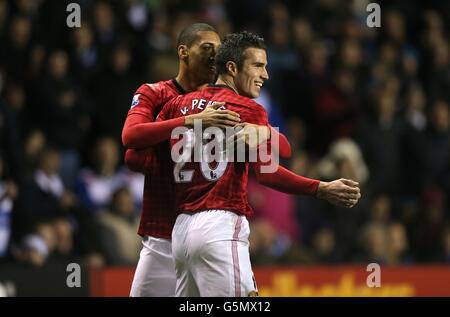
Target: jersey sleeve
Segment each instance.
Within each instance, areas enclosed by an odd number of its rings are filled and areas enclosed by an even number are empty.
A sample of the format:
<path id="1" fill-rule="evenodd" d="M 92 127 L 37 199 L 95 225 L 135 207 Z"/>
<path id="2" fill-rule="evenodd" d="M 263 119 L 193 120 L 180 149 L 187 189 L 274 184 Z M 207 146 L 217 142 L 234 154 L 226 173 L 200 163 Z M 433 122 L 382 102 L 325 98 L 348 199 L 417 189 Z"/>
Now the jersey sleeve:
<path id="1" fill-rule="evenodd" d="M 125 155 L 124 160 L 126 165 L 131 171 L 143 173 L 144 174 L 152 168 L 152 165 L 151 165 L 154 154 L 153 152 L 153 148 L 149 147 L 142 150 L 127 149 Z"/>
<path id="2" fill-rule="evenodd" d="M 278 191 L 290 194 L 298 195 L 315 196 L 320 182 L 319 180 L 312 179 L 301 176 L 294 173 L 287 169 L 282 166 L 278 166 L 274 173 L 261 173 L 260 166 L 262 166 L 258 163 L 253 163 L 252 166 L 256 176 L 258 182 L 265 186 L 272 188 Z"/>
<path id="3" fill-rule="evenodd" d="M 151 121 L 154 121 L 155 116 L 157 112 L 157 107 L 162 101 L 162 93 L 160 85 L 156 84 L 142 84 L 138 89 L 133 96 L 130 109 L 128 112 L 128 116 L 132 114 L 138 114 L 144 116 Z"/>
<path id="4" fill-rule="evenodd" d="M 122 139 L 124 147 L 131 149 L 143 149 L 147 147 L 153 146 L 161 142 L 170 138 L 173 129 L 179 126 L 183 126 L 185 121 L 184 117 L 181 117 L 170 119 L 172 110 L 171 101 L 165 104 L 169 106 L 164 111 L 165 106 L 158 116 L 158 122 L 153 122 L 153 117 L 149 120 L 150 118 L 137 114 L 129 114 L 127 117 L 122 134 Z"/>

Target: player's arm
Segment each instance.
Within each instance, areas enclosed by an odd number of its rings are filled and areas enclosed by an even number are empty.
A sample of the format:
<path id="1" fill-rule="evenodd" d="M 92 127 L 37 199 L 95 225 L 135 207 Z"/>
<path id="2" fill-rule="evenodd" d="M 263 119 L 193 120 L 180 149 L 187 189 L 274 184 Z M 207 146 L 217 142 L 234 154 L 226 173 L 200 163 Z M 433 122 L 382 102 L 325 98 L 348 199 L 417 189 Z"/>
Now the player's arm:
<path id="1" fill-rule="evenodd" d="M 140 150 L 130 149 L 126 149 L 124 160 L 126 165 L 131 171 L 143 173 L 144 174 L 151 169 L 151 164 L 153 156 L 153 149 L 151 147 Z"/>
<path id="2" fill-rule="evenodd" d="M 170 120 L 155 122 L 147 117 L 140 114 L 131 114 L 127 116 L 122 134 L 122 141 L 124 146 L 128 149 L 135 149 L 139 150 L 153 146 L 165 140 L 169 139 L 171 133 L 173 129 L 179 126 L 183 126 L 185 121 L 183 117 L 175 118 Z"/>
<path id="3" fill-rule="evenodd" d="M 175 118 L 170 118 L 167 114 L 165 119 L 161 114 L 169 112 L 172 107 L 176 107 L 179 97 L 171 100 L 164 107 L 160 114 L 161 120 L 155 122 L 153 117 L 143 115 L 139 113 L 129 114 L 125 122 L 122 137 L 123 145 L 129 149 L 142 149 L 150 147 L 169 139 L 174 128 L 181 126 L 185 126 L 189 127 L 193 126 L 195 120 L 201 120 L 203 127 L 213 126 L 224 127 L 231 127 L 240 122 L 239 114 L 229 110 L 223 110 L 219 109 L 223 104 L 218 104 L 208 107 L 203 111 L 199 113 L 186 116 L 182 116 Z"/>
<path id="4" fill-rule="evenodd" d="M 252 147 L 266 143 L 271 143 L 272 138 L 276 139 L 278 138 L 278 147 L 271 146 L 272 150 L 278 151 L 278 154 L 281 158 L 288 159 L 291 157 L 291 147 L 289 142 L 286 137 L 281 133 L 276 130 L 270 125 L 261 125 L 250 123 L 242 123 L 235 126 L 242 129 L 238 132 L 228 140 L 229 143 L 233 143 L 235 144 L 241 140 L 245 142 L 247 146 Z M 248 136 L 255 130 L 256 138 L 256 143 L 252 144 L 253 140 Z"/>
<path id="5" fill-rule="evenodd" d="M 361 196 L 358 183 L 347 179 L 340 179 L 329 182 L 325 182 L 300 176 L 279 165 L 274 173 L 261 173 L 261 163 L 254 163 L 252 166 L 258 181 L 263 185 L 288 194 L 312 196 L 325 200 L 337 206 L 351 208 L 356 204 Z"/>
<path id="6" fill-rule="evenodd" d="M 275 163 L 275 172 L 271 173 L 262 173 L 262 166 L 268 164 L 261 162 L 259 154 L 257 156 L 258 161 L 252 164 L 258 182 L 274 189 L 283 192 L 298 195 L 314 196 L 318 198 L 326 200 L 331 203 L 338 206 L 351 208 L 355 205 L 361 196 L 359 188 L 357 183 L 351 180 L 341 179 L 330 182 L 322 182 L 318 180 L 308 178 L 298 175 Z M 256 113 L 256 123 L 263 124 L 268 124 L 267 119 L 267 114 L 264 110 Z M 270 147 L 270 141 L 262 144 L 257 145 L 260 149 L 265 146 Z"/>

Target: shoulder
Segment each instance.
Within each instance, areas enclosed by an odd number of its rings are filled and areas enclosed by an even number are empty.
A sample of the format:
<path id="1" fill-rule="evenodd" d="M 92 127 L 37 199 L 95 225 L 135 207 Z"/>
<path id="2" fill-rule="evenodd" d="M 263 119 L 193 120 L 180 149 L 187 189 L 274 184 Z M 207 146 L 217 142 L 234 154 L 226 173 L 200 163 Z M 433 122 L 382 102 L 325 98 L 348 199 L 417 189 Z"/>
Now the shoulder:
<path id="1" fill-rule="evenodd" d="M 224 97 L 225 99 L 231 103 L 233 103 L 242 107 L 246 107 L 255 110 L 264 109 L 262 106 L 252 99 L 249 98 L 238 94 L 234 92 L 229 89 L 223 88 L 219 94 L 220 95 Z"/>
<path id="2" fill-rule="evenodd" d="M 261 105 L 254 100 L 247 97 L 236 94 L 233 94 L 233 97 L 231 98 L 232 102 L 239 106 L 252 112 L 263 113 L 267 114 L 266 109 Z"/>
<path id="3" fill-rule="evenodd" d="M 173 80 L 165 80 L 167 81 L 162 81 L 154 83 L 147 83 L 143 84 L 136 90 L 135 94 L 142 94 L 153 98 L 157 97 L 167 100 L 179 95 L 183 93 L 179 91 L 179 90 L 174 84 Z"/>
<path id="4" fill-rule="evenodd" d="M 247 97 L 236 94 L 235 93 L 233 97 L 230 101 L 240 108 L 241 115 L 248 116 L 248 120 L 262 122 L 267 121 L 267 113 L 264 107 L 258 103 L 254 100 Z"/>
<path id="5" fill-rule="evenodd" d="M 173 85 L 170 79 L 166 81 L 161 81 L 153 83 L 145 83 L 140 86 L 137 90 L 136 93 L 140 92 L 141 93 L 160 93 L 164 90 L 173 88 Z"/>
<path id="6" fill-rule="evenodd" d="M 147 83 L 140 86 L 136 91 L 133 96 L 131 104 L 130 113 L 138 112 L 152 117 L 159 112 L 164 104 L 173 98 L 179 95 L 179 93 L 171 80 L 166 81 L 162 81 L 155 83 Z"/>
<path id="7" fill-rule="evenodd" d="M 266 113 L 266 111 L 264 107 L 260 104 L 254 100 L 249 98 L 243 97 L 244 98 L 247 100 L 244 100 L 244 105 L 249 108 L 255 111 L 262 112 Z"/>

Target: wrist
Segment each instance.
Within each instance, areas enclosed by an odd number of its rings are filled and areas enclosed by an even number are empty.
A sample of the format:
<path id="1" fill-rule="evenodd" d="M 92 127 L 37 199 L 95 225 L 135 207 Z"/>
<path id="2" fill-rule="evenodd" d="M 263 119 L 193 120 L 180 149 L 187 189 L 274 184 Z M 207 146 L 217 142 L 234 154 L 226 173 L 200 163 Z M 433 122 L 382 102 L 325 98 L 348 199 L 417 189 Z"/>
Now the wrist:
<path id="1" fill-rule="evenodd" d="M 329 183 L 327 182 L 320 181 L 317 189 L 316 196 L 317 198 L 322 199 L 326 197 L 326 194 L 328 186 Z"/>
<path id="2" fill-rule="evenodd" d="M 185 118 L 184 125 L 188 127 L 192 127 L 193 125 L 194 118 L 193 120 L 192 115 L 187 116 L 183 117 Z"/>

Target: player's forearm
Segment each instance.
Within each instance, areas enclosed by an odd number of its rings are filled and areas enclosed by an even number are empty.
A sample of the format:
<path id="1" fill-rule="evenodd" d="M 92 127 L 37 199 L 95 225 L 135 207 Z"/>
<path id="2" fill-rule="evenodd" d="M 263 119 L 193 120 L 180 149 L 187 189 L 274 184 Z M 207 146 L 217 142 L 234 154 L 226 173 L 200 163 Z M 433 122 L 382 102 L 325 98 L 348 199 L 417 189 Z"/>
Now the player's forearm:
<path id="1" fill-rule="evenodd" d="M 179 126 L 184 126 L 184 119 L 183 117 L 157 122 L 142 122 L 142 116 L 136 115 L 132 115 L 127 117 L 122 134 L 122 141 L 124 146 L 128 149 L 142 149 L 153 146 L 165 140 L 169 140 L 173 129 Z"/>
<path id="2" fill-rule="evenodd" d="M 279 165 L 275 173 L 260 173 L 260 164 L 255 164 L 254 169 L 258 182 L 265 186 L 266 186 L 285 193 L 297 195 L 316 196 L 320 181 L 318 180 L 307 178 L 296 174 Z"/>
<path id="3" fill-rule="evenodd" d="M 151 167 L 151 161 L 153 152 L 151 148 L 147 148 L 142 150 L 127 149 L 126 151 L 124 160 L 126 165 L 131 171 L 138 172 L 145 174 Z"/>

